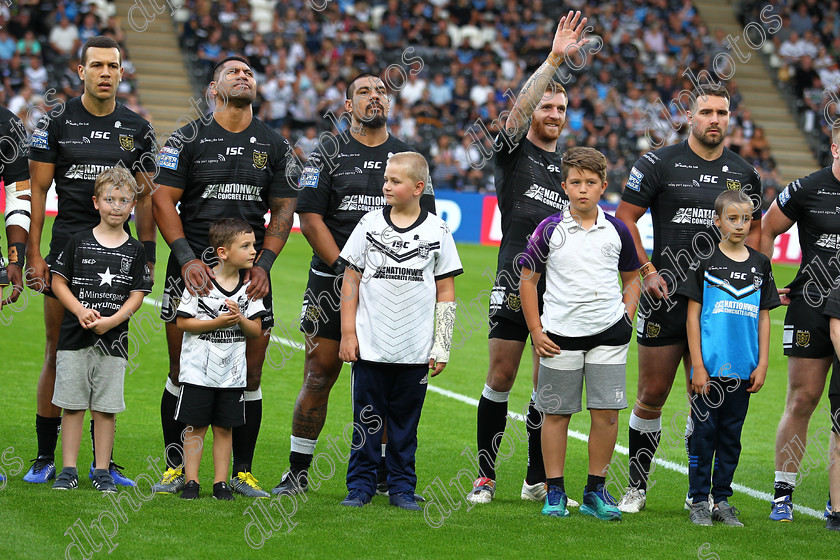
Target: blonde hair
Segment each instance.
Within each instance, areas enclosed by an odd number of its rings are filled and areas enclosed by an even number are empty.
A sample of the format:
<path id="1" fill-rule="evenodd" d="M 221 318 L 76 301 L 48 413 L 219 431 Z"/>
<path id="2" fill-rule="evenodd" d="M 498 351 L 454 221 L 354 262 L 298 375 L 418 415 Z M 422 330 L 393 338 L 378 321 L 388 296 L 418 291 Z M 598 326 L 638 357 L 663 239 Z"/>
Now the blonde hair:
<path id="1" fill-rule="evenodd" d="M 398 165 L 405 165 L 409 179 L 416 185 L 417 182 L 428 183 L 429 171 L 429 166 L 424 156 L 417 152 L 401 152 L 393 155 L 389 158 L 387 163 L 392 163 Z"/>
<path id="2" fill-rule="evenodd" d="M 134 178 L 128 169 L 121 165 L 106 169 L 97 176 L 94 186 L 94 195 L 98 198 L 104 196 L 109 189 L 107 187 L 115 187 L 126 194 L 135 195 L 139 190 L 138 186 Z"/>

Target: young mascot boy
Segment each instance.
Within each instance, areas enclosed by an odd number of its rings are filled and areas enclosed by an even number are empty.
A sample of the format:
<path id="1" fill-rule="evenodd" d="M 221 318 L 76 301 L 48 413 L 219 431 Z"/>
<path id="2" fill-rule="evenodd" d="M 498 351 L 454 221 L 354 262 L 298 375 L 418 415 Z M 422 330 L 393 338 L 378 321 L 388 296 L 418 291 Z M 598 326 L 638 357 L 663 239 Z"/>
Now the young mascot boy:
<path id="1" fill-rule="evenodd" d="M 232 428 L 245 424 L 244 391 L 246 384 L 246 337 L 255 338 L 261 334 L 261 317 L 267 313 L 261 298 L 249 300 L 246 294 L 248 283 L 243 282 L 244 270 L 253 267 L 256 255 L 254 230 L 245 221 L 235 218 L 223 218 L 210 227 L 208 238 L 210 244 L 215 250 L 218 261 L 213 268 L 215 277 L 211 278 L 212 287 L 206 296 L 193 296 L 185 289 L 178 306 L 176 320 L 178 328 L 184 331 L 179 380 L 182 387 L 175 414 L 177 420 L 187 424 L 184 447 L 185 487 L 180 497 L 184 499 L 197 499 L 199 495 L 198 471 L 202 455 L 204 437 L 209 424 L 213 429 L 213 452 L 215 476 L 212 497 L 222 500 L 234 500 L 233 494 L 227 483 L 232 451 Z"/>
<path id="2" fill-rule="evenodd" d="M 570 201 L 569 208 L 544 220 L 531 236 L 527 249 L 519 261 L 522 268 L 520 289 L 523 310 L 535 349 L 540 357 L 535 407 L 546 416 L 542 428 L 542 445 L 548 490 L 542 514 L 557 517 L 568 517 L 564 477 L 568 425 L 572 414 L 581 411 L 581 392 L 586 379 L 587 404 L 591 417 L 589 441 L 589 473 L 580 512 L 605 520 L 621 520 L 621 513 L 604 486 L 606 473 L 616 443 L 618 410 L 626 408 L 625 371 L 626 359 L 639 292 L 637 273 L 640 266 L 632 237 L 622 221 L 604 213 L 597 204 L 607 186 L 605 156 L 593 148 L 573 147 L 564 154 L 562 165 L 563 187 Z M 543 273 L 547 276 L 542 317 L 538 308 L 537 285 Z M 619 272 L 625 292 L 617 281 Z"/>
<path id="3" fill-rule="evenodd" d="M 125 410 L 123 387 L 126 367 L 128 319 L 141 306 L 144 295 L 151 291 L 151 279 L 143 245 L 124 231 L 124 224 L 130 217 L 138 190 L 134 178 L 123 166 L 104 170 L 95 180 L 93 202 L 102 219 L 96 227 L 73 236 L 52 267 L 52 291 L 66 309 L 58 338 L 55 389 L 51 403 L 64 409 L 62 420 L 62 444 L 63 468 L 51 488 L 65 490 L 78 487 L 77 464 L 85 411 L 89 409 L 94 420 L 95 464 L 92 479 L 93 486 L 102 492 L 113 493 L 117 490 L 109 468 L 114 439 L 115 414 Z"/>
<path id="4" fill-rule="evenodd" d="M 732 494 L 731 484 L 741 451 L 740 435 L 748 407 L 750 393 L 757 393 L 763 386 L 768 366 L 770 326 L 769 310 L 780 305 L 769 258 L 743 244 L 750 230 L 754 206 L 748 195 L 739 190 L 728 190 L 720 194 L 715 201 L 715 225 L 720 229 L 721 239 L 709 257 L 699 261 L 677 292 L 689 298 L 686 327 L 692 361 L 691 386 L 693 393 L 691 411 L 693 430 L 689 443 L 689 493 L 692 500 L 689 519 L 696 525 L 712 525 L 713 520 L 732 526 L 742 526 L 735 509 L 727 500 Z M 713 511 L 708 501 L 711 492 L 714 502 Z"/>
<path id="5" fill-rule="evenodd" d="M 387 419 L 388 441 L 386 452 L 390 504 L 407 510 L 420 511 L 413 494 L 416 487 L 415 461 L 417 430 L 429 374 L 437 376 L 448 362 L 455 317 L 454 277 L 463 271 L 451 233 L 445 222 L 419 206 L 428 175 L 428 166 L 423 156 L 415 152 L 402 152 L 391 156 L 386 165 L 383 190 L 386 207 L 363 215 L 339 256 L 347 266 L 342 287 L 340 359 L 353 363 L 353 382 L 354 435 L 347 476 L 348 497 L 340 504 L 358 508 L 370 502 L 377 485 L 376 469 L 381 457 L 383 422 Z"/>

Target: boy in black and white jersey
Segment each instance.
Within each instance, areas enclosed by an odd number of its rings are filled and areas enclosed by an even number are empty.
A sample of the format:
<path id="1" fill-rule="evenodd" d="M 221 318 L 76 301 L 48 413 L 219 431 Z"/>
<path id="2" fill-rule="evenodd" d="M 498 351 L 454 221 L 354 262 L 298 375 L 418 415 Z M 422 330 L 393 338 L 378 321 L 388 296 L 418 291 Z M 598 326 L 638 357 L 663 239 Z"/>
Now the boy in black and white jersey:
<path id="1" fill-rule="evenodd" d="M 227 477 L 232 451 L 232 428 L 245 424 L 245 390 L 247 378 L 246 338 L 255 338 L 261 335 L 261 318 L 267 314 L 262 298 L 249 298 L 247 291 L 249 282 L 244 282 L 244 271 L 254 266 L 256 254 L 254 229 L 244 221 L 236 218 L 223 218 L 209 228 L 208 241 L 215 251 L 217 260 L 208 293 L 204 295 L 192 295 L 186 288 L 179 301 L 176 324 L 184 332 L 179 379 L 181 389 L 175 414 L 176 419 L 186 425 L 184 467 L 186 484 L 180 498 L 196 500 L 199 496 L 198 471 L 208 424 L 213 426 L 213 454 L 215 470 L 213 498 L 230 501 L 234 499 Z"/>
<path id="2" fill-rule="evenodd" d="M 95 182 L 93 202 L 101 217 L 100 224 L 91 230 L 80 232 L 71 238 L 62 252 L 58 254 L 52 268 L 52 291 L 66 310 L 58 339 L 56 358 L 56 380 L 51 404 L 64 410 L 62 429 L 63 468 L 52 488 L 65 490 L 77 488 L 78 482 L 76 464 L 78 457 L 85 410 L 90 409 L 94 421 L 95 461 L 92 479 L 93 486 L 103 492 L 117 492 L 114 479 L 109 470 L 114 439 L 115 414 L 124 411 L 123 383 L 127 361 L 127 320 L 142 304 L 144 295 L 151 291 L 151 279 L 143 245 L 123 230 L 124 223 L 130 216 L 135 203 L 136 183 L 126 168 L 115 167 L 100 174 Z"/>
<path id="3" fill-rule="evenodd" d="M 346 266 L 342 287 L 340 360 L 353 362 L 353 382 L 354 437 L 348 465 L 347 484 L 349 493 L 342 506 L 360 507 L 369 503 L 377 488 L 377 472 L 385 423 L 389 432 L 386 454 L 388 492 L 391 504 L 406 510 L 419 511 L 414 492 L 416 487 L 415 460 L 417 428 L 431 368 L 433 377 L 441 372 L 448 361 L 455 316 L 454 277 L 463 272 L 454 241 L 445 222 L 419 206 L 428 173 L 426 160 L 417 152 L 402 152 L 391 157 L 385 169 L 384 195 L 388 207 L 367 213 L 353 231 L 338 258 Z"/>

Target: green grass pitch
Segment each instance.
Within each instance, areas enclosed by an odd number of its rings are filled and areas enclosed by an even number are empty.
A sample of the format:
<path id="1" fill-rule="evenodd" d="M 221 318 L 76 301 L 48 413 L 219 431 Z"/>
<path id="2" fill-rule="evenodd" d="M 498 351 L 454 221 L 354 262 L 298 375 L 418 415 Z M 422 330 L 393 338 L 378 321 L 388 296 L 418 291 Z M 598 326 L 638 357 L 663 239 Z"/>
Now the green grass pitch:
<path id="1" fill-rule="evenodd" d="M 136 322 L 132 327 L 135 356 L 126 379 L 126 411 L 118 416 L 115 457 L 140 483 L 138 490 L 122 490 L 117 498 L 104 497 L 90 487 L 83 466 L 91 460 L 89 440 L 85 434 L 80 457 L 80 490 L 54 493 L 47 485 L 28 485 L 21 478 L 36 452 L 34 423 L 36 385 L 43 358 L 42 301 L 30 292 L 17 304 L 2 311 L 3 407 L 0 423 L 0 468 L 9 478 L 0 491 L 0 550 L 4 558 L 243 558 L 258 554 L 282 558 L 603 558 L 607 557 L 702 558 L 836 557 L 838 536 L 823 529 L 824 521 L 796 510 L 793 525 L 769 522 L 769 503 L 737 490 L 731 501 L 740 510 L 745 529 L 692 527 L 683 508 L 687 476 L 658 464 L 655 468 L 646 511 L 614 523 L 599 522 L 573 511 L 567 520 L 541 517 L 539 504 L 519 500 L 527 453 L 522 423 L 511 418 L 498 472 L 496 500 L 491 504 L 469 508 L 463 497 L 476 473 L 469 457 L 475 453 L 475 405 L 441 393 L 437 388 L 477 400 L 487 371 L 486 306 L 497 252 L 493 247 L 458 246 L 466 273 L 455 280 L 462 326 L 455 334 L 456 349 L 445 372 L 431 383 L 419 429 L 418 491 L 435 500 L 424 513 L 412 514 L 389 506 L 386 498 L 375 497 L 372 504 L 358 511 L 337 506 L 345 494 L 347 445 L 342 434 L 352 419 L 347 365 L 333 390 L 327 422 L 318 445 L 313 479 L 318 488 L 297 499 L 253 501 L 240 497 L 232 504 L 210 499 L 212 465 L 209 449 L 202 464 L 202 500 L 185 503 L 176 496 L 150 495 L 147 488 L 164 464 L 158 409 L 167 371 L 166 345 L 159 321 Z M 264 415 L 253 470 L 265 489 L 277 484 L 287 464 L 292 410 L 303 376 L 303 353 L 278 343 L 272 344 L 263 374 Z M 781 349 L 783 310 L 774 310 L 770 368 L 766 385 L 753 399 L 744 429 L 742 457 L 734 482 L 759 492 L 772 492 L 775 433 L 785 398 L 786 362 Z M 296 327 L 310 254 L 309 246 L 300 234 L 293 234 L 274 268 L 275 336 L 302 341 Z M 795 492 L 795 503 L 821 512 L 827 496 L 827 439 L 823 436 L 809 442 L 806 474 Z M 687 463 L 681 436 L 687 407 L 681 373 L 663 414 L 663 443 L 657 456 L 683 466 Z M 585 442 L 570 440 L 565 482 L 570 495 L 580 501 L 587 470 Z M 522 412 L 530 392 L 530 359 L 526 356 L 510 399 L 511 412 Z M 637 366 L 634 341 L 627 371 L 628 401 L 636 397 Z M 167 248 L 161 239 L 153 298 L 160 295 Z M 626 480 L 626 456 L 616 454 L 614 481 Z M 777 284 L 785 285 L 796 271 L 793 267 L 776 266 Z M 619 417 L 619 445 L 627 446 L 627 409 Z M 588 414 L 574 416 L 570 429 L 587 433 Z M 821 414 L 811 423 L 811 433 L 828 427 L 828 416 Z M 156 314 L 153 305 L 144 305 L 140 313 Z"/>

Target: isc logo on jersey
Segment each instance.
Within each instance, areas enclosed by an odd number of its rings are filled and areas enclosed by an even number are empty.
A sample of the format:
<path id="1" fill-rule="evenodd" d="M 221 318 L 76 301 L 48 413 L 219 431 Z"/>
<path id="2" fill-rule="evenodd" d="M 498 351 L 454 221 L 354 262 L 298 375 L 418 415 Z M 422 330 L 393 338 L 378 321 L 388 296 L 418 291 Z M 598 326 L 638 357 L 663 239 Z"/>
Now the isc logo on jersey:
<path id="1" fill-rule="evenodd" d="M 641 181 L 644 177 L 644 174 L 642 173 L 634 166 L 631 170 L 626 187 L 636 191 L 640 191 L 640 185 Z"/>

